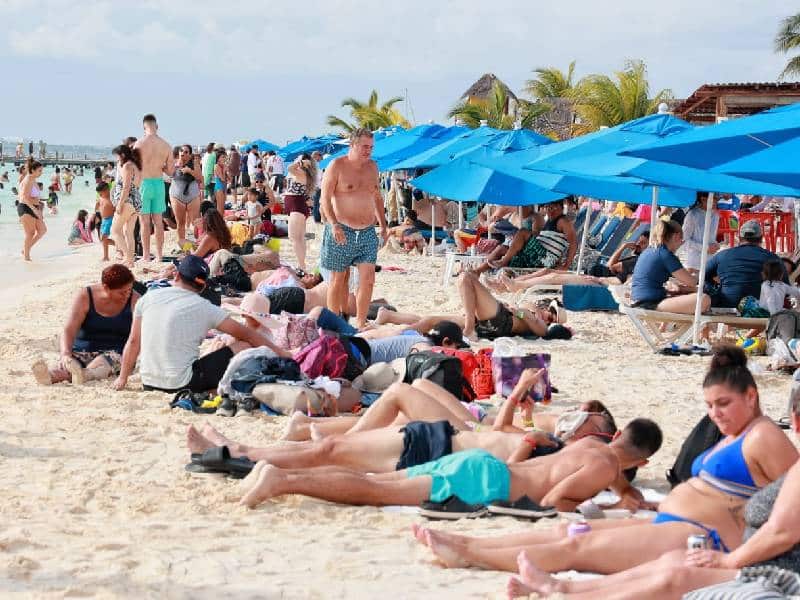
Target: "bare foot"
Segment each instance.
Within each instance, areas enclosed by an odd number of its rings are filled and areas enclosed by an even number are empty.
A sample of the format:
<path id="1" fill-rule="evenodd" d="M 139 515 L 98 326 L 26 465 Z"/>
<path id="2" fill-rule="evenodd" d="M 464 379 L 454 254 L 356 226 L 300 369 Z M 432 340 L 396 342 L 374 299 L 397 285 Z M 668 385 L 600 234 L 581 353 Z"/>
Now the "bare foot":
<path id="1" fill-rule="evenodd" d="M 459 555 L 461 548 L 453 544 L 438 532 L 431 530 L 426 530 L 424 534 L 429 547 L 439 562 L 443 564 L 446 568 L 465 568 L 470 566 L 470 563 Z"/>
<path id="2" fill-rule="evenodd" d="M 202 433 L 195 428 L 194 425 L 190 425 L 187 430 L 187 447 L 191 454 L 201 454 L 207 450 L 216 446 L 212 442 L 202 435 Z"/>
<path id="3" fill-rule="evenodd" d="M 497 277 L 487 277 L 485 281 L 486 285 L 491 289 L 498 292 L 504 292 L 508 291 L 506 287 L 499 276 Z"/>
<path id="4" fill-rule="evenodd" d="M 414 522 L 411 526 L 411 530 L 414 537 L 418 542 L 426 546 L 427 546 L 427 540 L 425 534 L 427 529 L 421 525 Z"/>
<path id="5" fill-rule="evenodd" d="M 559 592 L 566 592 L 564 583 L 556 579 L 533 564 L 525 551 L 521 551 L 517 557 L 520 579 L 525 586 L 544 596 Z"/>
<path id="6" fill-rule="evenodd" d="M 84 369 L 80 362 L 73 357 L 64 357 L 62 360 L 63 367 L 70 373 L 72 383 L 76 385 L 82 385 L 85 380 L 85 374 Z"/>
<path id="7" fill-rule="evenodd" d="M 255 487 L 261 472 L 268 463 L 265 461 L 259 461 L 249 473 L 240 481 L 239 486 L 240 491 L 244 495 L 251 491 Z"/>
<path id="8" fill-rule="evenodd" d="M 266 464 L 260 471 L 256 485 L 246 494 L 241 499 L 240 504 L 252 509 L 261 503 L 271 498 L 281 494 L 278 486 L 280 478 L 280 470 L 276 467 Z"/>
<path id="9" fill-rule="evenodd" d="M 309 439 L 308 432 L 308 426 L 312 419 L 300 411 L 295 411 L 291 416 L 288 424 L 283 436 L 280 439 L 287 441 L 306 441 Z"/>
<path id="10" fill-rule="evenodd" d="M 516 576 L 509 577 L 506 587 L 507 595 L 508 599 L 513 599 L 523 597 L 527 598 L 536 591 L 528 587 Z"/>
<path id="11" fill-rule="evenodd" d="M 309 425 L 310 437 L 312 441 L 316 442 L 320 441 L 328 436 L 319 428 L 318 424 L 313 424 L 313 423 Z"/>
<path id="12" fill-rule="evenodd" d="M 232 457 L 235 458 L 247 456 L 247 446 L 231 440 L 223 435 L 207 422 L 206 421 L 201 431 L 202 435 L 211 443 L 215 446 L 227 446 Z"/>
<path id="13" fill-rule="evenodd" d="M 44 360 L 39 359 L 30 366 L 35 379 L 41 385 L 52 385 L 52 379 L 47 365 Z"/>

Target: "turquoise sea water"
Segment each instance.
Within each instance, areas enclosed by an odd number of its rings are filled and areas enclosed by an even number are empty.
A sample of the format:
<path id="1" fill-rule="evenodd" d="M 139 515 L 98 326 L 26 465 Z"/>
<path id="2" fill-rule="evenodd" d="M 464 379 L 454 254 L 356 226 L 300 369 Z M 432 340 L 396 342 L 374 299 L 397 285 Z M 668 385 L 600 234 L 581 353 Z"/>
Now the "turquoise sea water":
<path id="1" fill-rule="evenodd" d="M 66 240 L 79 209 L 85 209 L 91 213 L 94 209 L 96 196 L 93 169 L 86 168 L 82 177 L 76 177 L 73 182 L 73 191 L 71 195 L 64 194 L 63 189 L 59 194 L 58 214 L 52 216 L 46 208 L 44 218 L 48 231 L 43 239 L 32 249 L 32 256 L 34 260 L 66 254 L 72 251 Z M 23 236 L 14 202 L 15 197 L 10 188 L 18 187 L 17 178 L 13 163 L 7 162 L 0 167 L 0 172 L 9 171 L 9 183 L 3 183 L 4 189 L 0 190 L 0 258 L 20 258 Z M 48 187 L 55 171 L 54 167 L 46 167 L 39 181 L 44 184 L 43 196 L 46 200 Z M 102 251 L 98 243 L 98 252 Z"/>

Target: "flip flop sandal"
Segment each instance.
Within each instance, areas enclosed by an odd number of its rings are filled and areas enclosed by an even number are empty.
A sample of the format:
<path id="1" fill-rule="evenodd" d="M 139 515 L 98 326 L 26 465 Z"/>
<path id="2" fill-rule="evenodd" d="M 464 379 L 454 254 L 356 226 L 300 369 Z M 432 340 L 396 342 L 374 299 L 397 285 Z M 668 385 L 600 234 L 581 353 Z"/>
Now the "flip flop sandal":
<path id="1" fill-rule="evenodd" d="M 791 429 L 791 418 L 788 416 L 784 416 L 782 417 L 776 421 L 776 424 L 782 429 L 787 430 Z"/>
<path id="2" fill-rule="evenodd" d="M 542 518 L 549 518 L 557 516 L 557 511 L 555 507 L 543 507 L 526 495 L 513 502 L 503 501 L 492 502 L 487 509 L 491 515 L 510 516 L 535 520 Z"/>
<path id="3" fill-rule="evenodd" d="M 208 449 L 203 454 L 192 454 L 190 463 L 185 466 L 185 471 L 194 475 L 219 474 L 226 475 L 236 479 L 244 478 L 255 466 L 254 462 L 246 458 L 235 458 L 231 457 L 230 452 L 227 446 L 221 446 Z"/>
<path id="4" fill-rule="evenodd" d="M 430 520 L 456 520 L 464 518 L 471 519 L 483 517 L 489 513 L 485 505 L 479 504 L 475 504 L 471 505 L 464 502 L 455 496 L 452 496 L 440 503 L 432 502 L 424 502 L 421 504 L 420 515 Z"/>

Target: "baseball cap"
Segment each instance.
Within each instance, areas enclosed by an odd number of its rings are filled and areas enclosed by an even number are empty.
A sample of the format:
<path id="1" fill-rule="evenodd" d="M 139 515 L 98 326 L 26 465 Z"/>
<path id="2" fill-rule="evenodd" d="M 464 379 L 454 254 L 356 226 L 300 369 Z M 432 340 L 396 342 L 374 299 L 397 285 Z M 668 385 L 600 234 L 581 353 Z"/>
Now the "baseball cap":
<path id="1" fill-rule="evenodd" d="M 760 239 L 763 235 L 762 229 L 759 222 L 755 220 L 749 220 L 740 227 L 739 233 L 741 238 L 748 240 Z"/>
<path id="2" fill-rule="evenodd" d="M 442 320 L 435 324 L 426 334 L 437 345 L 441 345 L 445 338 L 449 339 L 458 348 L 468 347 L 468 344 L 464 341 L 462 328 L 457 324 L 451 321 Z"/>
<path id="3" fill-rule="evenodd" d="M 181 277 L 197 285 L 204 286 L 210 276 L 210 271 L 208 265 L 200 257 L 193 255 L 186 255 L 178 264 L 177 269 Z"/>

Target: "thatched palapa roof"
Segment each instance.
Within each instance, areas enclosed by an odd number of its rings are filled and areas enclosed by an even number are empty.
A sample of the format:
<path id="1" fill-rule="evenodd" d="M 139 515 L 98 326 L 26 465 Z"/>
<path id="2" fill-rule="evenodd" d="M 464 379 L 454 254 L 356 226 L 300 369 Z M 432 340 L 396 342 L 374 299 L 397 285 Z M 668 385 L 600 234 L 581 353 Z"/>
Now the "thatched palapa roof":
<path id="1" fill-rule="evenodd" d="M 512 92 L 510 88 L 495 75 L 492 73 L 486 73 L 467 89 L 461 97 L 462 100 L 471 97 L 484 98 L 488 98 L 496 83 L 498 83 L 510 99 L 517 100 L 517 96 Z"/>

